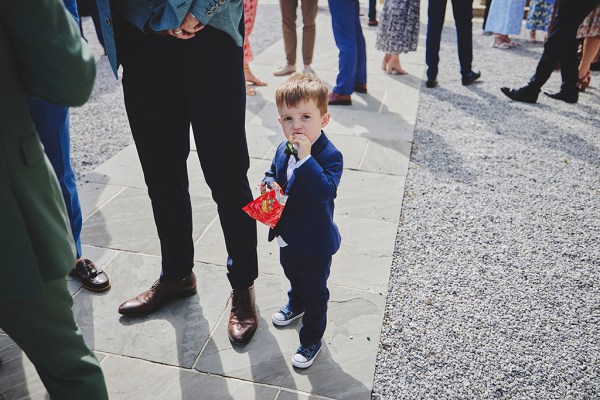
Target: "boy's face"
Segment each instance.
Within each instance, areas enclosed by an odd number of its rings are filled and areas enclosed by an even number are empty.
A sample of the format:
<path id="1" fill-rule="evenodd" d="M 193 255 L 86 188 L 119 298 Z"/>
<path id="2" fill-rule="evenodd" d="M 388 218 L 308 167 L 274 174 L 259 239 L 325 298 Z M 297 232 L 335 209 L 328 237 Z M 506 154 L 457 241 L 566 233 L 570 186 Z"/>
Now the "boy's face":
<path id="1" fill-rule="evenodd" d="M 289 108 L 284 104 L 279 110 L 280 117 L 278 119 L 283 129 L 285 137 L 290 141 L 290 137 L 295 134 L 303 134 L 309 139 L 311 143 L 314 142 L 321 132 L 321 129 L 327 125 L 330 119 L 330 115 L 328 112 L 322 115 L 313 100 L 310 100 L 301 102 L 294 107 Z"/>

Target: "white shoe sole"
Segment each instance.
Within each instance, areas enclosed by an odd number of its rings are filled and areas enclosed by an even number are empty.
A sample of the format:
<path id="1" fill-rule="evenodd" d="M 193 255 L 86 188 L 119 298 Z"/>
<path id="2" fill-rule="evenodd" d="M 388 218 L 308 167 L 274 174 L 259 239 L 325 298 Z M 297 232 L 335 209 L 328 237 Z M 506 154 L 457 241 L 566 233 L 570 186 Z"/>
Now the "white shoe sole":
<path id="1" fill-rule="evenodd" d="M 291 319 L 282 321 L 275 318 L 273 314 L 272 319 L 272 321 L 274 325 L 281 326 L 286 326 L 288 325 L 299 318 L 301 318 L 304 314 L 304 312 L 303 312 L 292 318 Z"/>
<path id="2" fill-rule="evenodd" d="M 311 366 L 314 362 L 323 347 L 321 347 L 313 357 L 312 359 L 306 362 L 300 362 L 295 360 L 293 356 L 292 357 L 292 364 L 293 366 L 301 369 L 305 369 Z"/>

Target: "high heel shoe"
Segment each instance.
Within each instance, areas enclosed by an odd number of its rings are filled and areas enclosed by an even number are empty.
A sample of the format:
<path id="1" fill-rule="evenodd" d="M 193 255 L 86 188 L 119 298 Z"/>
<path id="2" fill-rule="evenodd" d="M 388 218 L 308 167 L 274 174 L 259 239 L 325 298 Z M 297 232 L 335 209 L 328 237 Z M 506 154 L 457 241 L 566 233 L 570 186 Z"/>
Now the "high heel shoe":
<path id="1" fill-rule="evenodd" d="M 579 89 L 580 92 L 584 92 L 589 86 L 591 81 L 591 75 L 589 70 L 584 77 L 580 78 L 577 85 Z"/>
<path id="2" fill-rule="evenodd" d="M 264 81 L 263 81 L 255 76 L 251 71 L 248 64 L 244 64 L 244 70 L 245 78 L 246 82 L 248 82 L 256 86 L 265 86 L 268 84 Z"/>
<path id="3" fill-rule="evenodd" d="M 396 65 L 391 65 L 393 64 L 389 61 L 386 65 L 385 70 L 387 74 L 394 75 L 396 74 L 401 75 L 405 75 L 409 73 L 401 67 L 400 64 Z"/>

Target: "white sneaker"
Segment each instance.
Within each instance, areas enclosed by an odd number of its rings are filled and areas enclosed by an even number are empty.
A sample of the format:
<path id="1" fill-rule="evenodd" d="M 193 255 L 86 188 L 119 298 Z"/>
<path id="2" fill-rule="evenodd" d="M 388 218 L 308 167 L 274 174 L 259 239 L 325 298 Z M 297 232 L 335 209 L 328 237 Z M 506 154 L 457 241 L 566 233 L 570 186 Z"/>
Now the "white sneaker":
<path id="1" fill-rule="evenodd" d="M 286 64 L 274 72 L 273 73 L 274 76 L 283 76 L 292 74 L 292 73 L 296 72 L 296 69 L 295 65 L 292 65 Z"/>
<path id="2" fill-rule="evenodd" d="M 304 68 L 303 72 L 307 74 L 310 74 L 316 76 L 316 72 L 312 69 L 310 65 L 305 65 Z"/>
<path id="3" fill-rule="evenodd" d="M 292 358 L 292 366 L 303 369 L 310 367 L 321 350 L 323 344 L 319 341 L 318 343 L 312 345 L 306 346 L 300 345 L 295 353 Z"/>

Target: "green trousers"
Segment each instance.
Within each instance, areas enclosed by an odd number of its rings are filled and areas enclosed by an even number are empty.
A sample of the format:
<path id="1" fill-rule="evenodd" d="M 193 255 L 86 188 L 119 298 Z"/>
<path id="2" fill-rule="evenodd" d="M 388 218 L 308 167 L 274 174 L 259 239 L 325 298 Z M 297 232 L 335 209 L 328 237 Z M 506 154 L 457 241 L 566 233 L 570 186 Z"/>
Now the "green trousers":
<path id="1" fill-rule="evenodd" d="M 44 283 L 44 295 L 25 301 L 0 302 L 0 326 L 19 346 L 34 365 L 51 398 L 55 400 L 107 400 L 108 396 L 104 377 L 98 361 L 86 344 L 73 316 L 72 309 L 73 301 L 66 284 L 65 278 Z"/>

